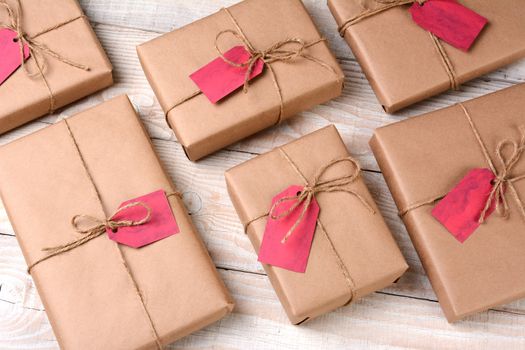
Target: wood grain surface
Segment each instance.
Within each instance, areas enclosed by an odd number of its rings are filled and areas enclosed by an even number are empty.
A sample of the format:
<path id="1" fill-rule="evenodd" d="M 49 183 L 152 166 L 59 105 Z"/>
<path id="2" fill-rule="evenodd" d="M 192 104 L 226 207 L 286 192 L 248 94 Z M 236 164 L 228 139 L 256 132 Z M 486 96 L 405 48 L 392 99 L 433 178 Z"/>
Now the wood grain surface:
<path id="1" fill-rule="evenodd" d="M 455 324 L 447 324 L 410 240 L 367 143 L 375 128 L 495 91 L 525 81 L 525 60 L 519 62 L 463 85 L 459 91 L 446 93 L 422 102 L 395 115 L 388 115 L 383 112 L 361 70 L 346 44 L 337 34 L 336 25 L 323 0 L 304 0 L 305 4 L 329 42 L 346 74 L 345 90 L 340 98 L 303 113 L 277 127 L 272 128 L 195 163 L 188 161 L 164 119 L 163 113 L 141 69 L 135 49 L 137 45 L 237 2 L 233 0 L 80 0 L 114 66 L 116 82 L 114 86 L 4 135 L 0 136 L 0 144 L 4 144 L 121 94 L 128 94 L 148 129 L 158 153 L 173 180 L 184 194 L 184 200 L 214 260 L 237 303 L 237 307 L 231 316 L 170 346 L 174 349 L 341 349 L 354 348 L 489 349 L 525 349 L 525 299 L 474 316 Z M 411 268 L 394 286 L 370 295 L 348 307 L 340 309 L 301 326 L 290 325 L 244 233 L 226 192 L 223 173 L 230 167 L 329 124 L 336 124 L 350 152 L 362 163 L 365 170 L 363 175 Z M 0 203 L 0 349 L 58 349 L 56 341 L 31 278 L 25 273 L 25 264 L 5 212 Z"/>

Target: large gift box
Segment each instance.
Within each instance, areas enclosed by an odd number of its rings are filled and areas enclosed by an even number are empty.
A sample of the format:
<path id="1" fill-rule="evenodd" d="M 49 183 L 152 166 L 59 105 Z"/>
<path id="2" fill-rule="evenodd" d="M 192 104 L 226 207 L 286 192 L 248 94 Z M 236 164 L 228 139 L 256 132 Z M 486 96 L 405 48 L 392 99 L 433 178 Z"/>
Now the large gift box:
<path id="1" fill-rule="evenodd" d="M 223 9 L 214 14 L 139 46 L 137 50 L 144 71 L 167 117 L 167 121 L 191 160 L 196 160 L 282 121 L 300 112 L 339 96 L 342 91 L 344 76 L 335 58 L 300 0 L 245 0 L 227 9 Z M 260 62 L 253 70 L 263 70 L 262 75 L 250 81 L 245 91 L 238 89 L 214 104 L 190 76 L 213 61 L 219 59 L 219 66 L 229 65 L 220 58 L 219 50 L 223 52 L 239 47 L 245 51 L 244 59 L 239 59 L 238 64 L 248 63 L 254 58 Z M 220 90 L 223 83 L 228 84 L 231 79 L 221 73 L 213 79 L 212 89 Z M 231 66 L 230 71 L 236 69 L 242 81 L 248 68 Z"/>
<path id="2" fill-rule="evenodd" d="M 4 67 L 12 63 L 21 65 L 20 45 L 24 45 L 27 59 L 24 65 L 8 76 L 4 82 L 0 79 L 0 134 L 53 111 L 112 84 L 112 67 L 106 55 L 82 10 L 76 0 L 8 0 L 0 2 L 0 67 L 0 78 L 4 77 Z"/>
<path id="3" fill-rule="evenodd" d="M 460 4 L 486 18 L 488 23 L 468 51 L 450 45 L 416 24 L 409 10 L 411 6 L 423 9 L 427 6 L 431 9 L 446 6 L 456 6 L 450 4 L 453 0 L 416 0 L 412 1 L 400 0 L 391 1 L 377 0 L 328 0 L 328 4 L 341 33 L 350 46 L 384 109 L 390 113 L 460 85 L 465 82 L 499 68 L 525 56 L 525 8 L 521 0 L 496 1 L 492 0 L 459 0 Z M 455 18 L 449 21 L 445 17 L 442 22 L 446 25 L 453 25 Z M 435 11 L 429 20 L 438 16 Z M 454 30 L 456 36 L 462 30 Z"/>
<path id="4" fill-rule="evenodd" d="M 65 349 L 158 349 L 227 315 L 232 309 L 233 303 L 189 217 L 182 201 L 156 155 L 145 130 L 128 99 L 124 95 L 0 148 L 0 194 L 35 283 L 60 346 Z M 135 249 L 137 243 L 147 244 L 151 238 L 165 238 Z M 127 244 L 117 244 L 114 239 Z M 121 207 L 125 201 L 132 201 Z"/>
<path id="5" fill-rule="evenodd" d="M 407 265 L 360 175 L 359 165 L 350 156 L 336 128 L 329 126 L 226 171 L 226 182 L 231 199 L 253 245 L 261 261 L 266 226 L 270 225 L 271 215 L 272 199 L 279 193 L 293 185 L 310 188 L 320 210 L 320 216 L 314 224 L 313 240 L 307 261 L 305 273 L 288 268 L 262 264 L 291 322 L 298 324 L 340 307 L 393 283 L 406 271 Z M 286 257 L 292 262 L 303 253 L 293 245 L 309 234 L 301 228 L 286 241 L 276 242 L 275 251 L 285 250 L 291 245 Z M 301 204 L 292 214 L 299 215 Z"/>
<path id="6" fill-rule="evenodd" d="M 525 83 L 480 98 L 378 129 L 371 141 L 371 146 L 406 225 L 412 240 L 448 320 L 455 321 L 468 315 L 524 297 L 525 293 L 525 214 L 523 202 L 525 195 L 525 91 Z"/>

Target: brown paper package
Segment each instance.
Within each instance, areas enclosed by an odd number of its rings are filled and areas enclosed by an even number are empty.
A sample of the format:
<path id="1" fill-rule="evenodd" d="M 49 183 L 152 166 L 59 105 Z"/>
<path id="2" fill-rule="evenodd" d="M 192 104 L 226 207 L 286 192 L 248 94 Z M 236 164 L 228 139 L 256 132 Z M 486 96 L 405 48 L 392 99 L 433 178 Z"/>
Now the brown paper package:
<path id="1" fill-rule="evenodd" d="M 366 187 L 361 177 L 349 187 L 364 197 L 377 211 L 373 214 L 356 198 L 346 193 L 318 193 L 316 197 L 321 209 L 319 218 L 326 230 L 326 237 L 317 225 L 306 272 L 302 274 L 263 264 L 265 270 L 291 322 L 296 325 L 345 305 L 350 301 L 352 293 L 330 243 L 330 238 L 337 253 L 341 258 L 354 283 L 353 290 L 354 300 L 394 283 L 405 271 L 407 265 L 402 255 Z M 229 194 L 243 225 L 268 211 L 273 197 L 291 185 L 303 185 L 302 180 L 277 149 L 231 169 L 225 173 Z M 335 127 L 329 126 L 281 147 L 308 180 L 312 181 L 318 169 L 335 159 L 350 156 Z M 263 218 L 249 225 L 247 232 L 256 252 L 260 249 L 267 219 Z M 327 179 L 347 174 L 350 166 L 343 163 L 325 173 Z"/>
<path id="2" fill-rule="evenodd" d="M 440 223 L 431 216 L 432 204 L 408 212 L 404 217 L 405 224 L 448 320 L 452 322 L 471 314 L 521 298 L 525 296 L 525 223 L 517 208 L 516 203 L 509 195 L 510 217 L 506 220 L 493 213 L 462 245 Z M 398 207 L 406 208 L 412 204 L 447 193 L 473 168 L 489 168 L 488 164 L 460 105 L 448 108 L 378 129 L 371 141 L 371 146 Z M 501 166 L 496 159 L 495 150 L 499 142 L 507 138 L 519 140 L 518 126 L 525 125 L 525 83 L 464 103 L 476 126 L 497 168 L 501 171 Z M 521 159 L 512 174 L 525 174 L 525 159 Z M 525 183 L 519 181 L 515 186 L 521 198 L 525 198 Z"/>
<path id="3" fill-rule="evenodd" d="M 179 102 L 199 89 L 189 77 L 194 72 L 218 57 L 215 45 L 216 35 L 223 30 L 236 30 L 234 23 L 224 9 L 212 15 L 141 45 L 137 49 L 143 69 L 164 111 L 168 113 L 167 120 L 191 160 L 197 160 L 216 151 L 273 125 L 279 122 L 280 101 L 278 92 L 267 67 L 261 76 L 252 81 L 246 94 L 240 89 L 215 105 L 201 94 L 173 108 Z M 306 49 L 306 53 L 329 65 L 335 72 L 301 57 L 290 61 L 271 63 L 283 95 L 284 109 L 282 120 L 341 95 L 344 75 L 325 41 Z M 300 0 L 246 0 L 228 8 L 248 39 L 257 50 L 265 50 L 280 41 L 296 37 L 310 43 L 322 37 Z M 243 44 L 232 35 L 226 35 L 220 39 L 221 49 L 226 50 Z M 289 49 L 295 46 L 285 46 Z"/>
<path id="4" fill-rule="evenodd" d="M 388 113 L 392 113 L 410 105 L 448 90 L 452 86 L 439 54 L 428 32 L 417 25 L 412 19 L 409 10 L 410 4 L 391 9 L 363 20 L 346 30 L 344 38 L 348 43 L 369 81 L 379 101 Z M 491 0 L 461 0 L 460 3 L 487 18 L 489 22 L 470 50 L 466 52 L 441 42 L 452 63 L 459 84 L 493 71 L 525 56 L 525 9 L 522 0 L 495 1 Z M 328 5 L 339 27 L 351 18 L 363 12 L 364 8 L 373 9 L 383 6 L 374 0 L 328 0 Z"/>
<path id="5" fill-rule="evenodd" d="M 46 29 L 73 19 L 78 18 L 67 24 L 37 37 L 37 41 L 66 58 L 76 63 L 88 66 L 90 70 L 86 71 L 70 66 L 47 55 L 42 56 L 45 60 L 44 75 L 55 98 L 55 110 L 111 85 L 113 81 L 112 74 L 112 66 L 91 27 L 87 17 L 76 18 L 83 15 L 82 10 L 76 0 L 21 0 L 23 12 L 23 28 L 29 37 Z M 21 67 L 0 86 L 0 134 L 44 115 L 50 112 L 50 94 L 43 80 L 38 76 L 33 78 L 29 77 Z M 6 9 L 0 8 L 0 24 L 10 23 Z M 36 71 L 33 56 L 26 61 L 32 71 Z M 16 0 L 7 0 L 9 4 L 16 8 Z"/>
<path id="6" fill-rule="evenodd" d="M 155 338 L 132 282 L 120 258 L 119 249 L 145 300 L 144 305 L 163 344 L 168 344 L 225 316 L 232 310 L 233 303 L 191 221 L 181 200 L 177 197 L 170 197 L 170 204 L 180 229 L 179 233 L 140 249 L 118 245 L 103 235 L 79 247 L 45 261 L 33 268 L 31 272 L 59 344 L 65 349 L 155 349 Z M 63 121 L 0 148 L 0 193 L 27 263 L 31 264 L 44 255 L 43 248 L 62 244 L 80 238 L 69 223 L 74 215 L 84 214 L 103 219 L 106 213 L 113 213 L 122 202 L 161 189 L 168 193 L 174 191 L 174 187 L 161 165 L 142 125 L 127 97 L 121 96 L 67 120 L 103 202 L 103 209 Z"/>

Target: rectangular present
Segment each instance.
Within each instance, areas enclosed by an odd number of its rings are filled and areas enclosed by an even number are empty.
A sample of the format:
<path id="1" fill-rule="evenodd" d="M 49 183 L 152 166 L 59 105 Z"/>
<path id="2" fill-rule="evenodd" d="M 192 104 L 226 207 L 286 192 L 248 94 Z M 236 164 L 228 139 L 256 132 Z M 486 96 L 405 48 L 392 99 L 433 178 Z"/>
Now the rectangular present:
<path id="1" fill-rule="evenodd" d="M 232 309 L 233 303 L 188 215 L 181 198 L 169 195 L 168 200 L 180 232 L 138 249 L 116 243 L 103 234 L 75 248 L 52 257 L 33 266 L 38 261 L 49 254 L 42 248 L 59 246 L 86 236 L 75 231 L 70 220 L 76 215 L 88 215 L 102 221 L 116 210 L 121 203 L 161 189 L 167 194 L 175 193 L 175 187 L 161 166 L 147 134 L 127 97 L 122 96 L 6 145 L 0 148 L 0 194 L 27 263 L 32 266 L 31 273 L 60 347 L 67 349 L 157 349 L 226 316 Z"/>
<path id="2" fill-rule="evenodd" d="M 370 144 L 398 207 L 403 215 L 403 220 L 448 320 L 455 321 L 477 312 L 525 297 L 525 218 L 520 212 L 520 203 L 513 194 L 508 182 L 504 183 L 505 197 L 510 209 L 509 217 L 505 219 L 493 212 L 464 243 L 460 243 L 445 227 L 432 216 L 434 203 L 451 190 L 472 169 L 490 169 L 492 163 L 498 176 L 508 179 L 525 175 L 525 159 L 522 152 L 520 158 L 506 176 L 503 172 L 505 168 L 499 159 L 497 149 L 501 142 L 506 139 L 519 145 L 521 135 L 519 128 L 525 126 L 525 83 L 498 92 L 466 102 L 461 106 L 457 105 L 377 129 Z M 513 183 L 518 198 L 525 198 L 525 181 L 517 181 Z M 502 160 L 508 162 L 512 149 L 508 143 L 502 151 Z"/>
<path id="3" fill-rule="evenodd" d="M 196 160 L 271 126 L 296 114 L 340 95 L 342 91 L 344 76 L 335 58 L 300 0 L 245 0 L 227 9 L 223 9 L 214 14 L 141 45 L 137 49 L 143 69 L 167 117 L 167 121 L 191 160 Z M 221 50 L 226 51 L 237 46 L 246 46 L 248 42 L 254 49 L 253 55 L 260 54 L 266 58 L 263 74 L 251 81 L 245 94 L 241 88 L 216 104 L 211 103 L 209 99 L 202 94 L 190 75 L 220 56 L 215 46 L 216 41 Z M 287 40 L 296 40 L 278 47 L 271 51 L 271 47 Z M 223 35 L 217 36 L 223 31 L 234 31 Z M 271 62 L 277 55 L 281 58 Z"/>
<path id="4" fill-rule="evenodd" d="M 73 0 L 6 0 L 12 11 L 12 16 L 4 7 L 0 7 L 0 29 L 12 26 L 11 22 L 20 19 L 22 24 L 20 31 L 32 45 L 33 49 L 26 63 L 29 73 L 20 67 L 0 86 L 0 134 L 19 126 L 111 85 L 113 81 L 111 64 L 77 1 Z M 41 67 L 41 76 L 36 59 Z"/>
<path id="5" fill-rule="evenodd" d="M 380 103 L 388 113 L 392 113 L 410 105 L 443 92 L 453 87 L 502 67 L 525 56 L 525 8 L 520 0 L 495 1 L 491 0 L 462 0 L 458 2 L 488 19 L 488 23 L 469 51 L 465 52 L 440 40 L 445 56 L 442 56 L 429 33 L 414 22 L 409 11 L 410 4 L 393 7 L 363 19 L 352 25 L 344 25 L 363 14 L 370 13 L 382 7 L 391 7 L 386 1 L 368 0 L 328 0 L 328 5 L 338 25 L 370 83 Z M 449 75 L 446 65 L 450 65 L 450 71 L 454 78 Z"/>
<path id="6" fill-rule="evenodd" d="M 320 192 L 315 195 L 320 208 L 319 220 L 317 224 L 305 274 L 266 264 L 262 264 L 291 322 L 298 324 L 333 310 L 393 283 L 405 272 L 408 266 L 359 174 L 353 183 L 347 184 L 346 188 L 358 194 L 375 210 L 374 214 L 355 196 L 342 191 Z M 272 198 L 291 185 L 305 185 L 304 178 L 312 187 L 316 173 L 332 161 L 350 156 L 336 128 L 329 126 L 226 171 L 226 182 L 231 199 L 255 249 L 259 253 L 268 219 Z M 319 181 L 348 175 L 355 171 L 352 165 L 341 163 L 328 169 Z M 299 236 L 305 232 L 296 232 Z"/>

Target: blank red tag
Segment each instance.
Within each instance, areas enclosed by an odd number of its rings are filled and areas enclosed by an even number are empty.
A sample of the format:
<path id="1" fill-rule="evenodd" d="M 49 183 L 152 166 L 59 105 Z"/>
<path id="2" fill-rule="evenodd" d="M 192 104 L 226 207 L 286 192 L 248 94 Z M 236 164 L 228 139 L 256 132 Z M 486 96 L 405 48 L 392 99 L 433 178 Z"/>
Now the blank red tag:
<path id="1" fill-rule="evenodd" d="M 275 220 L 270 217 L 268 219 L 259 253 L 258 259 L 260 262 L 279 267 L 288 270 L 301 273 L 305 273 L 320 209 L 315 197 L 311 203 L 301 222 L 286 242 L 284 244 L 282 240 L 301 215 L 304 203 L 300 205 L 289 215 L 279 219 Z M 272 205 L 282 198 L 296 196 L 304 188 L 300 186 L 291 186 L 284 191 L 273 198 Z M 284 201 L 278 209 L 277 215 L 286 211 L 295 204 L 293 201 Z"/>
<path id="2" fill-rule="evenodd" d="M 110 239 L 119 243 L 125 245 L 135 248 L 140 248 L 173 235 L 179 233 L 180 231 L 165 193 L 163 189 L 140 197 L 129 200 L 121 204 L 121 207 L 134 202 L 141 202 L 148 206 L 151 210 L 151 216 L 149 221 L 142 225 L 130 227 L 122 227 L 114 232 L 110 229 L 106 229 L 106 233 Z M 147 215 L 147 210 L 142 206 L 133 206 L 119 213 L 113 217 L 113 221 L 126 220 L 130 220 L 139 221 Z"/>
<path id="3" fill-rule="evenodd" d="M 17 33 L 9 29 L 0 29 L 0 85 L 4 83 L 22 64 L 21 57 L 20 47 L 17 41 Z M 30 52 L 26 43 L 24 49 L 24 57 L 26 61 L 29 58 Z"/>
<path id="4" fill-rule="evenodd" d="M 240 67 L 229 64 L 220 57 L 219 57 L 189 76 L 199 88 L 204 95 L 214 104 L 235 91 L 244 85 L 248 67 Z M 242 46 L 237 46 L 223 54 L 229 60 L 237 64 L 242 64 L 248 62 L 251 56 L 249 52 Z M 250 76 L 250 80 L 263 73 L 264 63 L 260 58 L 256 63 Z"/>
<path id="5" fill-rule="evenodd" d="M 465 51 L 468 51 L 487 23 L 487 19 L 473 11 L 460 4 L 455 0 L 428 0 L 422 5 L 415 1 L 410 10 L 413 19 L 419 26 L 432 33 L 444 41 L 455 47 Z"/>
<path id="6" fill-rule="evenodd" d="M 447 229 L 456 239 L 462 243 L 469 238 L 472 234 L 479 226 L 479 219 L 489 197 L 491 191 L 493 187 L 492 182 L 496 177 L 492 171 L 488 169 L 473 169 L 465 176 L 457 186 L 453 189 L 436 205 L 432 211 L 432 215 L 447 228 Z M 495 205 L 493 204 L 487 213 L 487 218 L 494 211 Z"/>

